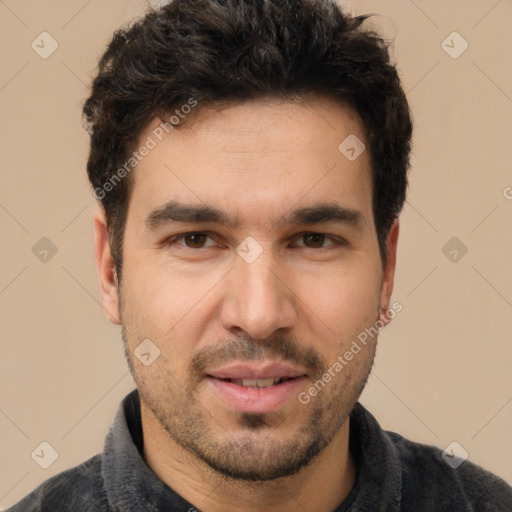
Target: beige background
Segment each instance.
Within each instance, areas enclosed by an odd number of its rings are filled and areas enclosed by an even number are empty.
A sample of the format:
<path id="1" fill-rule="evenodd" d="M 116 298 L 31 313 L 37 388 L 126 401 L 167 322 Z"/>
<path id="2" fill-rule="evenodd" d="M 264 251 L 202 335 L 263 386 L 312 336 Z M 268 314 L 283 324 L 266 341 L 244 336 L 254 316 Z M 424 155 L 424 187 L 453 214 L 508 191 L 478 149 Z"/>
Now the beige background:
<path id="1" fill-rule="evenodd" d="M 410 194 L 403 214 L 395 297 L 405 308 L 382 334 L 375 369 L 361 400 L 384 426 L 411 439 L 444 447 L 457 440 L 475 461 L 512 483 L 512 380 L 511 375 L 512 263 L 512 143 L 511 0 L 404 0 L 384 1 L 354 0 L 346 5 L 356 13 L 382 13 L 375 21 L 389 38 L 395 37 L 394 53 L 412 106 L 416 128 Z M 144 12 L 144 0 L 90 1 L 1 0 L 0 4 L 1 72 L 0 78 L 1 156 L 0 224 L 2 235 L 0 286 L 2 353 L 0 371 L 0 505 L 6 508 L 48 477 L 99 452 L 120 399 L 134 387 L 123 356 L 120 329 L 107 323 L 99 303 L 99 287 L 93 257 L 92 215 L 95 205 L 85 174 L 88 139 L 81 126 L 81 106 L 98 59 L 114 28 Z M 47 470 L 40 468 L 30 456 L 43 440 L 51 444 L 60 456 Z M 42 59 L 30 45 L 45 30 L 60 44 L 50 58 Z M 440 45 L 455 30 L 470 44 L 467 50 L 455 60 Z M 31 248 L 44 236 L 56 245 L 58 252 L 45 263 L 34 255 Z M 469 249 L 457 262 L 451 262 L 441 249 L 455 236 Z M 462 41 L 450 37 L 447 42 L 457 52 Z"/>

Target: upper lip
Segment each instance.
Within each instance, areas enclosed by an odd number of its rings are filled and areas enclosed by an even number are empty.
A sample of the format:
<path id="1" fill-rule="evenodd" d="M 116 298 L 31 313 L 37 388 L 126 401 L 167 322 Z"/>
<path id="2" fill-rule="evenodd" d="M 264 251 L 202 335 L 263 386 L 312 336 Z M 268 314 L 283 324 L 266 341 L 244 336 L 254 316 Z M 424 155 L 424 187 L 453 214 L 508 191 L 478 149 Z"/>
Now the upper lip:
<path id="1" fill-rule="evenodd" d="M 302 376 L 307 373 L 303 368 L 284 362 L 253 362 L 242 363 L 237 362 L 204 372 L 209 376 L 219 379 L 253 379 L 284 378 L 294 378 Z"/>

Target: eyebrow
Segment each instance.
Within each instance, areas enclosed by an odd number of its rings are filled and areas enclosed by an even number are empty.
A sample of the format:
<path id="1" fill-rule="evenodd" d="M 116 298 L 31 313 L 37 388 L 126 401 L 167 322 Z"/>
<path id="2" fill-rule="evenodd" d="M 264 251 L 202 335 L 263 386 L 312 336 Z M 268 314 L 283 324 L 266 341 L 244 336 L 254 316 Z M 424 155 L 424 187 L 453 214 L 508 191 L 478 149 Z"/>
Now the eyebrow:
<path id="1" fill-rule="evenodd" d="M 333 222 L 357 226 L 364 224 L 365 220 L 364 216 L 360 211 L 350 208 L 342 206 L 336 203 L 319 203 L 317 204 L 292 210 L 286 213 L 282 218 L 278 220 L 275 226 L 290 224 L 291 225 L 299 225 L 303 224 L 310 225 L 328 222 Z"/>
<path id="2" fill-rule="evenodd" d="M 179 223 L 216 223 L 235 228 L 238 223 L 238 219 L 233 219 L 219 209 L 209 206 L 202 205 L 184 204 L 174 201 L 170 201 L 162 207 L 150 213 L 146 220 L 146 225 L 148 229 L 153 231 L 166 224 L 174 222 Z"/>
<path id="3" fill-rule="evenodd" d="M 233 229 L 240 225 L 239 216 L 233 217 L 221 210 L 207 205 L 185 204 L 171 201 L 150 213 L 145 222 L 148 229 L 153 232 L 164 225 L 171 223 L 213 223 L 220 224 Z M 327 222 L 333 222 L 351 225 L 355 227 L 365 223 L 365 218 L 360 211 L 333 203 L 324 202 L 301 208 L 294 209 L 287 212 L 275 223 L 274 227 L 286 225 L 312 225 Z"/>

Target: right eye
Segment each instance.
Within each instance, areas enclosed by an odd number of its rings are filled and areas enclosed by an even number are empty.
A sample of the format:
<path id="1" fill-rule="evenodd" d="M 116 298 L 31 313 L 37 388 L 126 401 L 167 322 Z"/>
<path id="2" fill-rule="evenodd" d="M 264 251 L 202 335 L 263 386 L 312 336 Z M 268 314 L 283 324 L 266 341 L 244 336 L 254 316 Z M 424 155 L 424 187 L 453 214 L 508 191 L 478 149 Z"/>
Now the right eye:
<path id="1" fill-rule="evenodd" d="M 175 236 L 168 240 L 166 243 L 167 246 L 170 246 L 176 243 L 190 249 L 201 249 L 209 247 L 215 246 L 215 242 L 209 245 L 205 245 L 207 239 L 211 238 L 208 234 L 201 232 L 191 232 Z"/>

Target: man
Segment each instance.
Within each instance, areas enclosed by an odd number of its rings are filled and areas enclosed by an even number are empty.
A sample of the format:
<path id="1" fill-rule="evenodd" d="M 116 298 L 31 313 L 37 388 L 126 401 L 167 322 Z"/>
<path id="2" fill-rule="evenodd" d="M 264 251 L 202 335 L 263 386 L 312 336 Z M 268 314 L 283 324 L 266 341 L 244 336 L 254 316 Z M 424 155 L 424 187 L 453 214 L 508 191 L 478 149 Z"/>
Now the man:
<path id="1" fill-rule="evenodd" d="M 414 443 L 381 429 L 374 417 L 357 402 L 374 362 L 378 330 L 389 322 L 401 305 L 391 302 L 398 235 L 398 217 L 405 198 L 412 126 L 406 99 L 382 40 L 362 28 L 363 19 L 346 16 L 328 0 L 176 0 L 115 35 L 103 57 L 84 111 L 92 138 L 87 172 L 101 207 L 94 220 L 96 254 L 106 315 L 111 322 L 122 325 L 126 356 L 138 388 L 122 402 L 102 454 L 47 481 L 10 510 L 15 511 L 319 511 L 512 511 L 512 488 L 496 476 L 467 461 L 454 470 L 442 460 L 439 449 Z"/>

